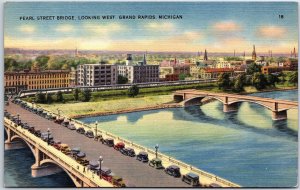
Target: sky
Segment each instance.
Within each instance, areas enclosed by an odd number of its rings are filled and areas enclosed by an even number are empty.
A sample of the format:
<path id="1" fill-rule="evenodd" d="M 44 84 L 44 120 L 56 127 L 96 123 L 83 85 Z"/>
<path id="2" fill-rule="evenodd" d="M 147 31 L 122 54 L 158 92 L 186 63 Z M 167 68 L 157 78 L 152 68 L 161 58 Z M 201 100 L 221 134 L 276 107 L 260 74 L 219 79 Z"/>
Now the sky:
<path id="1" fill-rule="evenodd" d="M 251 52 L 254 44 L 257 51 L 266 52 L 270 50 L 274 53 L 289 53 L 294 47 L 298 48 L 298 4 L 294 2 L 223 2 L 142 2 L 70 2 L 9 2 L 4 5 L 4 48 L 43 49 L 64 49 L 95 50 L 136 51 L 175 51 L 194 52 L 207 50 L 209 52 Z M 79 20 L 77 16 L 103 16 L 106 15 L 115 15 L 115 19 L 105 20 Z M 75 20 L 37 20 L 37 16 L 74 16 Z M 120 15 L 145 15 L 154 15 L 157 19 L 119 19 Z M 182 19 L 158 19 L 158 15 L 182 15 Z M 33 16 L 36 20 L 19 20 L 24 16 Z M 283 14 L 283 18 L 278 17 Z"/>

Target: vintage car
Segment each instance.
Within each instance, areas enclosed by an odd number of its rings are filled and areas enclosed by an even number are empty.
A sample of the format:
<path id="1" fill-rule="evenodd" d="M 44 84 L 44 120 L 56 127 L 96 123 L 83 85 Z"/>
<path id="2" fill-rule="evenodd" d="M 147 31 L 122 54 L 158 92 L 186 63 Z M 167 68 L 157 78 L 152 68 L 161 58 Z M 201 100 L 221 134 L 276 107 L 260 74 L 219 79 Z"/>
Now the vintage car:
<path id="1" fill-rule="evenodd" d="M 83 127 L 80 127 L 76 129 L 76 133 L 77 132 L 81 134 L 85 134 L 85 131 Z"/>
<path id="2" fill-rule="evenodd" d="M 80 152 L 80 148 L 78 147 L 74 147 L 76 148 L 72 148 L 71 151 L 71 156 L 76 157 L 76 155 Z"/>
<path id="3" fill-rule="evenodd" d="M 56 118 L 54 121 L 55 123 L 60 124 L 65 120 L 62 118 Z"/>
<path id="4" fill-rule="evenodd" d="M 182 176 L 182 181 L 184 181 L 184 182 L 193 186 L 200 186 L 199 177 L 199 176 L 193 173 L 190 172 Z"/>
<path id="5" fill-rule="evenodd" d="M 110 147 L 113 147 L 114 145 L 114 140 L 112 138 L 108 138 L 103 140 L 103 144 L 105 144 Z"/>
<path id="6" fill-rule="evenodd" d="M 177 177 L 181 177 L 180 168 L 178 166 L 174 165 L 169 165 L 171 166 L 168 166 L 165 170 L 166 173 L 172 176 Z"/>
<path id="7" fill-rule="evenodd" d="M 48 113 L 45 111 L 43 111 L 40 115 L 45 118 L 46 118 Z"/>
<path id="8" fill-rule="evenodd" d="M 36 113 L 37 113 L 38 109 L 37 108 L 33 108 L 32 107 L 31 112 Z"/>
<path id="9" fill-rule="evenodd" d="M 114 145 L 114 149 L 119 151 L 120 150 L 124 148 L 125 148 L 125 144 L 123 142 L 119 142 Z"/>
<path id="10" fill-rule="evenodd" d="M 97 141 L 101 141 L 102 143 L 103 139 L 102 135 L 98 135 L 94 137 L 94 140 Z"/>
<path id="11" fill-rule="evenodd" d="M 89 138 L 94 138 L 94 134 L 93 131 L 89 130 L 87 132 L 86 130 L 85 136 Z"/>
<path id="12" fill-rule="evenodd" d="M 125 155 L 132 157 L 136 156 L 135 155 L 135 153 L 134 149 L 130 148 L 122 148 L 124 149 L 120 149 L 120 152 Z"/>
<path id="13" fill-rule="evenodd" d="M 126 186 L 122 178 L 118 176 L 113 176 L 111 182 L 113 185 L 113 186 L 118 187 L 126 187 Z"/>
<path id="14" fill-rule="evenodd" d="M 71 150 L 67 144 L 60 144 L 60 151 L 65 154 L 68 155 L 71 153 Z"/>
<path id="15" fill-rule="evenodd" d="M 51 120 L 55 120 L 56 118 L 56 116 L 49 114 L 46 116 L 46 119 Z"/>
<path id="16" fill-rule="evenodd" d="M 97 170 L 99 167 L 99 162 L 97 161 L 89 161 L 89 163 L 88 168 L 93 171 L 97 171 Z"/>
<path id="17" fill-rule="evenodd" d="M 157 158 L 155 158 L 151 160 L 150 159 L 149 166 L 153 167 L 157 169 L 163 169 L 164 167 L 163 168 L 161 159 Z"/>
<path id="18" fill-rule="evenodd" d="M 53 137 L 51 133 L 45 132 L 43 133 L 41 133 L 41 138 L 42 140 L 48 142 L 46 141 L 50 140 L 48 141 L 53 140 Z"/>
<path id="19" fill-rule="evenodd" d="M 22 128 L 26 129 L 30 128 L 29 127 L 28 123 L 24 122 L 20 122 L 20 124 L 19 124 Z"/>
<path id="20" fill-rule="evenodd" d="M 39 108 L 39 110 L 38 108 L 36 114 L 41 115 L 43 113 L 43 109 Z"/>
<path id="21" fill-rule="evenodd" d="M 76 130 L 76 128 L 74 124 L 70 124 L 66 127 L 71 130 Z"/>
<path id="22" fill-rule="evenodd" d="M 82 152 L 79 152 L 79 153 L 75 155 L 75 158 L 77 162 L 85 166 L 89 165 L 89 161 L 85 158 L 86 156 L 86 154 Z"/>
<path id="23" fill-rule="evenodd" d="M 68 120 L 64 120 L 61 124 L 62 126 L 67 127 L 68 127 L 68 126 L 70 123 L 70 121 Z"/>
<path id="24" fill-rule="evenodd" d="M 35 128 L 33 126 L 29 126 L 28 131 L 33 134 L 35 133 Z"/>
<path id="25" fill-rule="evenodd" d="M 41 137 L 41 130 L 35 130 L 34 135 L 38 137 Z"/>
<path id="26" fill-rule="evenodd" d="M 51 145 L 55 148 L 59 150 L 60 150 L 61 146 L 60 148 L 61 142 L 60 140 L 54 140 L 52 144 Z"/>
<path id="27" fill-rule="evenodd" d="M 139 152 L 139 153 L 136 157 L 137 160 L 144 162 L 148 162 L 149 161 L 148 156 L 149 155 L 145 152 Z"/>

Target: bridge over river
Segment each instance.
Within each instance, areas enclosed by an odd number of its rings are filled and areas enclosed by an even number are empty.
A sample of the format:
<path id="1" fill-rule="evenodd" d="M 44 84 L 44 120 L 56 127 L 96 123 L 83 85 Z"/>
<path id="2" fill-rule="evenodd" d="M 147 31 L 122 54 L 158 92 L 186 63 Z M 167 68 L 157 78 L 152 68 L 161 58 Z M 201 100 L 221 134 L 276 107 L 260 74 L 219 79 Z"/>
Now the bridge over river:
<path id="1" fill-rule="evenodd" d="M 280 100 L 276 99 L 259 97 L 243 95 L 232 94 L 222 93 L 214 93 L 192 89 L 187 90 L 180 90 L 175 92 L 173 96 L 175 101 L 180 103 L 182 106 L 187 107 L 185 106 L 201 105 L 201 102 L 204 98 L 215 99 L 223 103 L 223 111 L 228 112 L 237 111 L 239 103 L 244 102 L 250 102 L 258 104 L 267 108 L 272 111 L 272 120 L 282 120 L 287 119 L 287 110 L 292 109 L 298 109 L 298 102 L 286 100 Z"/>
<path id="2" fill-rule="evenodd" d="M 19 114 L 20 120 L 44 132 L 49 128 L 54 139 L 58 139 L 72 147 L 80 147 L 81 150 L 86 153 L 88 160 L 98 160 L 99 156 L 103 156 L 104 160 L 103 166 L 109 167 L 115 174 L 122 177 L 127 185 L 138 187 L 190 187 L 188 185 L 177 178 L 165 174 L 162 170 L 158 170 L 148 166 L 148 164 L 142 163 L 133 158 L 125 156 L 111 148 L 85 136 L 53 122 L 22 108 L 22 107 L 11 102 L 5 109 L 10 113 L 14 115 Z M 63 170 L 68 174 L 77 187 L 113 187 L 113 185 L 101 179 L 92 172 L 84 169 L 82 165 L 78 164 L 75 160 L 59 151 L 53 147 L 32 134 L 27 130 L 22 128 L 5 117 L 5 128 L 8 138 L 5 142 L 5 149 L 12 149 L 24 144 L 30 148 L 35 158 L 35 162 L 32 167 L 32 177 L 38 177 L 53 174 Z M 238 185 L 214 175 L 160 153 L 158 153 L 158 157 L 162 160 L 162 164 L 166 167 L 172 164 L 179 166 L 183 175 L 189 172 L 197 173 L 200 177 L 200 183 L 207 185 L 215 183 L 223 187 L 240 187 Z M 120 142 L 124 142 L 126 146 L 134 148 L 135 152 L 144 151 L 148 152 L 150 160 L 155 157 L 155 152 L 139 145 L 106 132 L 98 129 L 98 132 L 102 134 L 104 138 L 110 137 L 114 139 L 115 143 Z M 76 127 L 83 127 L 90 130 L 92 127 L 75 120 L 73 120 Z M 29 107 L 33 105 L 28 103 Z M 54 112 L 50 114 L 56 115 Z"/>

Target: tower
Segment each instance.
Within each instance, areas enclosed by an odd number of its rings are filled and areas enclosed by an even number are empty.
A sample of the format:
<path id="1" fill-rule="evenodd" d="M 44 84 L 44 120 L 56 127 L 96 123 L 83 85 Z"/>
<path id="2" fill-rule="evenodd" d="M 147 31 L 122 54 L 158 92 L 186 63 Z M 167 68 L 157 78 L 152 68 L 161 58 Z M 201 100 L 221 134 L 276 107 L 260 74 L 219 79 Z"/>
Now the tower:
<path id="1" fill-rule="evenodd" d="M 293 52 L 293 56 L 296 58 L 297 57 L 295 48 L 294 46 Z"/>
<path id="2" fill-rule="evenodd" d="M 208 61 L 206 60 L 208 60 L 207 52 L 205 48 L 204 56 L 204 60 Z"/>
<path id="3" fill-rule="evenodd" d="M 252 60 L 256 61 L 256 54 L 255 45 L 253 45 L 252 59 Z"/>
<path id="4" fill-rule="evenodd" d="M 243 57 L 245 61 L 245 52 L 244 50 Z"/>
<path id="5" fill-rule="evenodd" d="M 127 54 L 126 63 L 126 65 L 131 65 L 133 60 L 132 59 L 132 54 Z"/>
<path id="6" fill-rule="evenodd" d="M 146 57 L 146 52 L 143 57 L 143 65 L 146 65 L 147 64 Z"/>
<path id="7" fill-rule="evenodd" d="M 235 56 L 235 49 L 234 51 L 234 58 Z"/>
<path id="8" fill-rule="evenodd" d="M 75 53 L 76 58 L 78 55 L 78 50 L 76 46 Z"/>

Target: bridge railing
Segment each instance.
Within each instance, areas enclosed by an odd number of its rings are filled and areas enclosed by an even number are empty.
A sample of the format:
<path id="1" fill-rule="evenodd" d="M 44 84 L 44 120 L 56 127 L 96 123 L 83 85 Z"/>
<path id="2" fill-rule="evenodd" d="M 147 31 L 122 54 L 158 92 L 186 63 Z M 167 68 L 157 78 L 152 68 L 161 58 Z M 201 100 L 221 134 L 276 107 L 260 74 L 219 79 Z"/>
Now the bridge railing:
<path id="1" fill-rule="evenodd" d="M 205 171 L 201 170 L 196 167 L 187 164 L 174 158 L 161 153 L 157 153 L 158 157 L 162 160 L 162 165 L 167 166 L 174 164 L 180 167 L 183 174 L 184 173 L 193 172 L 197 174 L 201 177 L 205 177 L 206 178 L 210 181 L 218 184 L 222 186 L 223 187 L 240 187 L 239 185 L 234 183 L 215 175 Z M 155 158 L 155 151 L 152 150 L 148 148 L 137 144 L 124 138 L 119 137 L 111 133 L 105 131 L 101 129 L 97 128 L 97 133 L 101 133 L 104 139 L 105 138 L 110 138 L 114 139 L 114 142 L 122 142 L 124 143 L 126 147 L 130 147 L 134 149 L 136 153 L 137 152 L 144 151 L 148 153 L 149 159 Z M 87 124 L 77 120 L 73 119 L 72 118 L 63 116 L 64 118 L 69 120 L 73 122 L 77 128 L 82 127 L 86 130 L 93 130 L 93 132 L 95 128 L 96 127 L 91 124 Z M 58 114 L 50 111 L 46 109 L 43 109 L 46 111 L 54 115 L 58 116 Z"/>
<path id="2" fill-rule="evenodd" d="M 47 144 L 46 142 L 32 134 L 27 130 L 22 128 L 22 127 L 16 125 L 13 122 L 6 118 L 4 118 L 5 124 L 9 125 L 18 135 L 28 142 L 29 142 L 40 149 L 40 150 L 48 156 L 54 161 L 61 167 L 62 167 L 74 175 L 78 177 L 82 180 L 88 184 L 92 184 L 96 187 L 112 187 L 114 186 L 110 183 L 100 178 L 90 170 L 85 170 L 83 165 L 81 165 L 78 163 L 72 158 L 66 155 L 52 146 Z"/>

